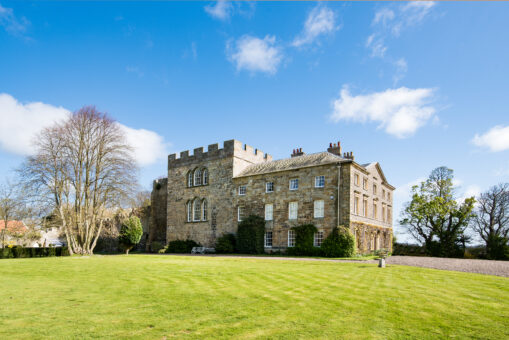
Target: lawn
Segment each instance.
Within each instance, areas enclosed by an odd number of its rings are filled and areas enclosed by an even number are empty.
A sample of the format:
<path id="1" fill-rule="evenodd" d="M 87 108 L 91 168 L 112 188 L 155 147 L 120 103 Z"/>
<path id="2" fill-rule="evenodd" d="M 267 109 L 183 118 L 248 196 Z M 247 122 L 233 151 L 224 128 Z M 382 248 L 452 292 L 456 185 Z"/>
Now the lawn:
<path id="1" fill-rule="evenodd" d="M 467 338 L 498 339 L 509 338 L 509 278 L 400 266 L 392 266 L 382 269 L 371 263 L 346 263 L 274 260 L 261 258 L 246 259 L 152 255 L 130 255 L 126 256 L 108 256 L 18 259 L 0 260 L 0 338 L 77 338 L 144 338 L 148 339 L 193 338 L 287 338 L 404 339 Z"/>

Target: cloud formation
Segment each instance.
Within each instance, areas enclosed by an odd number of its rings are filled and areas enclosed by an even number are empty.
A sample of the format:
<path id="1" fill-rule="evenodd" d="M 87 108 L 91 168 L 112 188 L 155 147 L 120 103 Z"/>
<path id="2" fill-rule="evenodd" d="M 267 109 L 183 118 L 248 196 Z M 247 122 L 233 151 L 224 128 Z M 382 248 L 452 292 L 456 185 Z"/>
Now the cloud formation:
<path id="1" fill-rule="evenodd" d="M 35 151 L 32 143 L 34 138 L 43 128 L 48 127 L 57 122 L 66 119 L 72 112 L 62 107 L 58 107 L 40 102 L 21 103 L 9 94 L 0 94 L 0 130 L 0 150 L 24 156 L 33 154 Z M 134 129 L 126 126 L 118 123 L 124 131 L 128 142 L 134 149 L 134 156 L 140 166 L 150 165 L 167 156 L 167 149 L 169 145 L 165 142 L 163 137 L 152 131 L 141 129 Z"/>
<path id="2" fill-rule="evenodd" d="M 488 148 L 491 152 L 497 152 L 507 150 L 509 149 L 509 126 L 496 125 L 498 126 L 495 126 L 485 133 L 481 135 L 477 134 L 474 137 L 472 141 L 476 146 Z"/>
<path id="3" fill-rule="evenodd" d="M 428 103 L 433 99 L 434 94 L 434 90 L 429 88 L 411 89 L 405 87 L 401 87 L 396 89 L 388 89 L 382 92 L 377 92 L 365 95 L 352 96 L 347 86 L 344 86 L 340 93 L 340 97 L 333 102 L 333 111 L 330 117 L 335 123 L 343 120 L 363 123 L 368 122 L 375 122 L 379 123 L 378 128 L 383 128 L 385 132 L 398 138 L 405 138 L 411 136 L 431 118 L 435 114 L 436 109 Z"/>
<path id="4" fill-rule="evenodd" d="M 335 23 L 335 13 L 330 9 L 326 7 L 321 5 L 317 5 L 309 14 L 304 24 L 304 28 L 302 32 L 296 37 L 292 43 L 292 45 L 296 47 L 300 47 L 304 45 L 313 43 L 320 35 L 329 34 L 333 32 L 338 29 Z"/>
<path id="5" fill-rule="evenodd" d="M 277 72 L 278 67 L 283 59 L 283 55 L 281 49 L 276 44 L 276 37 L 268 35 L 262 39 L 248 35 L 244 35 L 236 41 L 227 43 L 227 52 L 228 58 L 236 67 L 237 71 L 246 70 L 252 72 L 261 72 L 269 74 L 273 74 Z"/>
<path id="6" fill-rule="evenodd" d="M 229 19 L 232 13 L 233 9 L 232 3 L 228 1 L 222 0 L 218 0 L 220 1 L 216 1 L 214 5 L 208 5 L 204 7 L 205 11 L 212 17 L 219 20 L 226 21 Z"/>
<path id="7" fill-rule="evenodd" d="M 4 27 L 4 28 L 9 34 L 16 35 L 23 35 L 26 31 L 30 23 L 25 17 L 17 18 L 14 14 L 12 8 L 8 8 L 4 7 L 0 3 L 0 26 Z"/>

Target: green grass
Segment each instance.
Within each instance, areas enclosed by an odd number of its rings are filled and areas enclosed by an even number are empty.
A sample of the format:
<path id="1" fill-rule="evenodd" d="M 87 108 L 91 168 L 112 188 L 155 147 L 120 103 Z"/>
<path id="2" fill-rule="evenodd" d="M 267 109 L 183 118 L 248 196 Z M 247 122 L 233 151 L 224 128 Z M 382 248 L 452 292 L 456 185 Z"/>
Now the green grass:
<path id="1" fill-rule="evenodd" d="M 392 266 L 382 269 L 371 263 L 346 263 L 274 260 L 261 258 L 246 259 L 152 255 L 132 255 L 127 256 L 107 256 L 0 260 L 0 339 L 13 338 L 39 339 L 125 338 L 166 339 L 175 338 L 227 338 L 244 339 L 259 338 L 314 339 L 333 338 L 356 339 L 434 339 L 438 338 L 481 339 L 509 339 L 509 278 L 399 266 Z"/>

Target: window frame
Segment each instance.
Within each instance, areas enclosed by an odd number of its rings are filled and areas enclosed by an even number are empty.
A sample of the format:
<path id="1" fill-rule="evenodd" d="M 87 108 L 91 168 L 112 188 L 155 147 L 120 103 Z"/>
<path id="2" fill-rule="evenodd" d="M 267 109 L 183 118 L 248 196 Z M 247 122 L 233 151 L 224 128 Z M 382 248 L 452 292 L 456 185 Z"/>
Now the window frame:
<path id="1" fill-rule="evenodd" d="M 273 231 L 265 231 L 264 236 L 264 248 L 272 248 L 273 246 Z M 267 242 L 269 239 L 267 236 L 269 235 L 270 234 L 270 245 L 267 244 Z"/>
<path id="2" fill-rule="evenodd" d="M 363 188 L 364 190 L 368 190 L 368 178 L 364 177 L 363 178 Z"/>
<path id="3" fill-rule="evenodd" d="M 192 222 L 193 214 L 193 203 L 190 199 L 186 204 L 187 214 L 187 222 Z"/>
<path id="4" fill-rule="evenodd" d="M 325 184 L 325 176 L 323 175 L 318 175 L 320 176 L 315 176 L 315 188 L 324 188 Z"/>
<path id="5" fill-rule="evenodd" d="M 240 185 L 238 188 L 238 195 L 241 196 L 245 196 L 247 192 L 247 188 L 246 185 Z M 242 190 L 243 188 L 243 192 L 242 194 Z"/>
<path id="6" fill-rule="evenodd" d="M 202 221 L 207 221 L 208 217 L 208 204 L 207 199 L 203 199 L 202 202 Z"/>
<path id="7" fill-rule="evenodd" d="M 288 229 L 287 240 L 287 247 L 292 248 L 290 247 L 295 247 L 295 231 L 291 229 L 289 231 Z M 293 242 L 290 242 L 291 241 Z"/>
<path id="8" fill-rule="evenodd" d="M 201 200 L 200 200 L 197 198 L 196 197 L 193 201 L 193 222 L 198 222 L 201 220 L 202 212 L 202 207 Z M 199 216 L 198 217 L 198 218 L 195 217 Z M 198 216 L 197 214 L 198 212 Z"/>
<path id="9" fill-rule="evenodd" d="M 323 245 L 324 235 L 324 231 L 322 230 L 318 230 L 318 231 L 314 233 L 314 237 L 313 242 L 314 247 L 321 247 L 322 243 Z M 319 236 L 321 237 L 318 237 Z"/>
<path id="10" fill-rule="evenodd" d="M 298 218 L 298 203 L 297 201 L 293 201 L 288 203 L 288 220 L 297 220 Z M 292 206 L 296 207 L 295 208 L 294 210 L 295 214 L 295 216 L 296 217 L 292 218 Z"/>
<path id="11" fill-rule="evenodd" d="M 238 207 L 238 211 L 237 215 L 238 215 L 237 221 L 240 222 L 242 222 L 243 218 L 243 207 L 239 205 Z"/>
<path id="12" fill-rule="evenodd" d="M 267 203 L 266 205 L 265 203 L 265 208 L 264 213 L 265 221 L 273 221 L 273 204 L 271 203 Z M 270 210 L 270 217 L 269 219 L 267 215 Z M 270 207 L 270 209 L 269 210 L 266 208 Z"/>
<path id="13" fill-rule="evenodd" d="M 315 200 L 314 203 L 313 208 L 314 206 L 313 216 L 315 219 L 320 218 L 324 218 L 325 212 L 325 200 Z M 321 203 L 321 207 L 320 208 L 319 203 Z M 317 213 L 318 211 L 318 215 Z"/>
<path id="14" fill-rule="evenodd" d="M 274 182 L 266 182 L 266 188 L 265 193 L 270 193 L 274 192 Z M 271 186 L 271 190 L 269 192 L 269 185 Z"/>
<path id="15" fill-rule="evenodd" d="M 202 185 L 208 185 L 209 183 L 209 173 L 207 168 L 203 168 L 205 169 L 202 169 Z"/>
<path id="16" fill-rule="evenodd" d="M 360 184 L 360 175 L 358 173 L 354 173 L 354 184 L 355 186 L 359 186 Z"/>
<path id="17" fill-rule="evenodd" d="M 294 191 L 298 190 L 299 184 L 299 180 L 298 178 L 294 178 L 289 180 L 289 189 L 290 191 Z M 292 185 L 294 182 L 295 186 L 293 187 Z"/>
<path id="18" fill-rule="evenodd" d="M 201 169 L 197 169 L 194 171 L 193 182 L 194 186 L 201 186 L 202 184 L 202 173 Z"/>
<path id="19" fill-rule="evenodd" d="M 187 186 L 189 187 L 193 187 L 194 183 L 194 174 L 193 170 L 190 170 L 187 175 Z"/>

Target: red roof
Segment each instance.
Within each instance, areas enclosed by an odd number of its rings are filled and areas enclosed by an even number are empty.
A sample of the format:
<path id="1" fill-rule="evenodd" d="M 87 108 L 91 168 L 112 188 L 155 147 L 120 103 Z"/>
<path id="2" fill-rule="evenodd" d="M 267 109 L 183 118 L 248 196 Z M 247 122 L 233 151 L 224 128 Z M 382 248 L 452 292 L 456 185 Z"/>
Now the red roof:
<path id="1" fill-rule="evenodd" d="M 7 224 L 7 230 L 12 233 L 14 232 L 17 233 L 23 233 L 27 231 L 26 227 L 22 221 L 10 220 Z M 0 231 L 4 230 L 5 224 L 5 220 L 0 220 Z"/>

